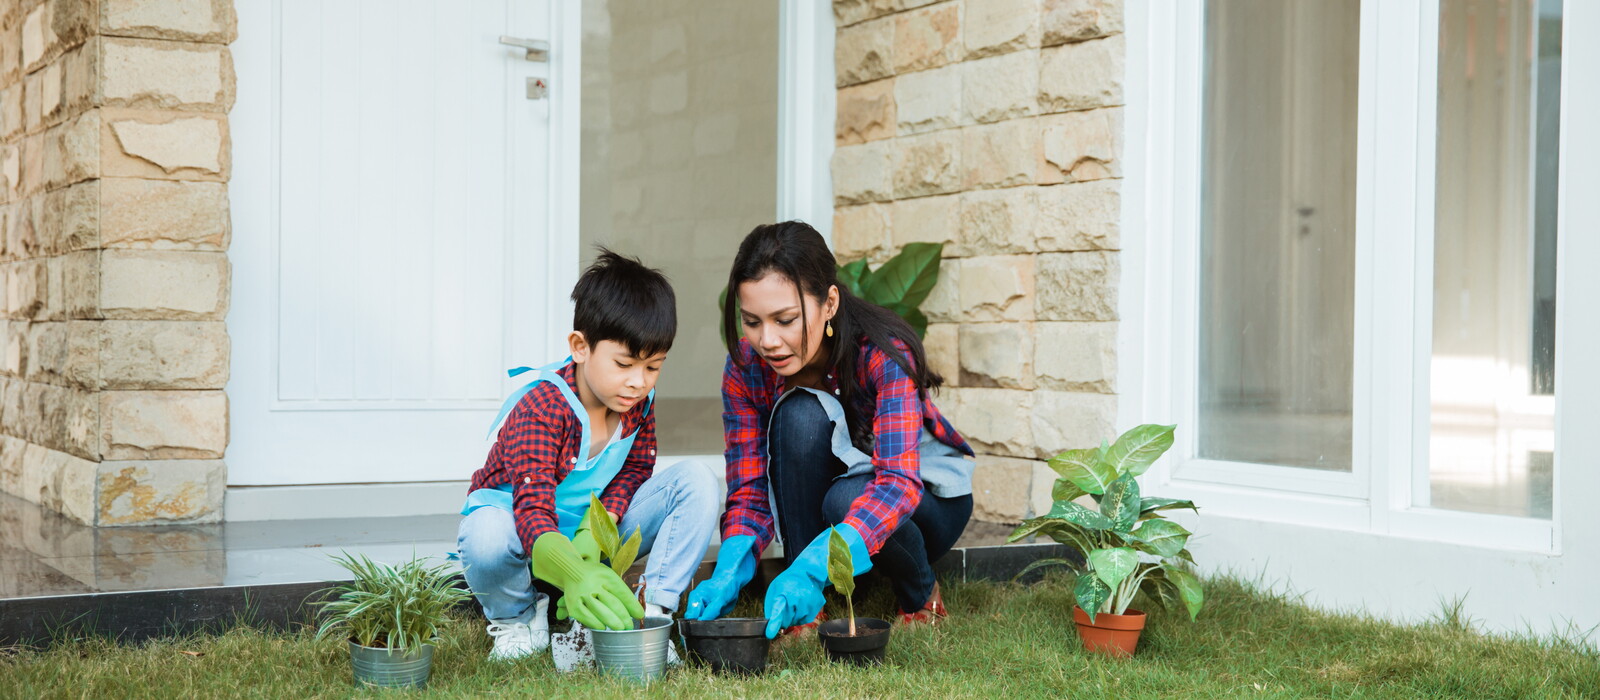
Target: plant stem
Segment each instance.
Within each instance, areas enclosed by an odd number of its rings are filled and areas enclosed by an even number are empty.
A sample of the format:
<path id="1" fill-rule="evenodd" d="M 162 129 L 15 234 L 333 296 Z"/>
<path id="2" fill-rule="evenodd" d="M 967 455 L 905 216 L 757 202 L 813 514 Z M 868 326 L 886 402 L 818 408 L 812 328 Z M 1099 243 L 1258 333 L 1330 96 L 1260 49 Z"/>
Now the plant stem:
<path id="1" fill-rule="evenodd" d="M 848 632 L 849 636 L 855 636 L 856 632 L 855 620 L 853 612 L 853 603 L 851 595 L 846 595 L 848 622 Z"/>

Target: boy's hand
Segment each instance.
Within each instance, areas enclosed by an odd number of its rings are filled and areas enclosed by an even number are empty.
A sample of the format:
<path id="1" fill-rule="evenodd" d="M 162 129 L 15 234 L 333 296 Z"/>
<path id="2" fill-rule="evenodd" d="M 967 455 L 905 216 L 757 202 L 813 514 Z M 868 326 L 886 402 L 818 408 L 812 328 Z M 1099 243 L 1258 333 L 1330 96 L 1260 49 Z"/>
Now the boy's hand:
<path id="1" fill-rule="evenodd" d="M 601 554 L 598 544 L 589 529 L 578 529 L 571 540 L 574 549 L 583 561 L 597 563 L 601 562 Z"/>
<path id="2" fill-rule="evenodd" d="M 563 612 L 588 627 L 596 629 L 632 629 L 631 619 L 641 619 L 644 614 L 643 608 L 620 577 L 608 567 L 596 561 L 586 561 L 574 546 L 573 542 L 558 532 L 548 532 L 535 539 L 532 555 L 533 570 L 536 575 L 560 588 L 564 594 L 558 605 L 558 615 Z"/>

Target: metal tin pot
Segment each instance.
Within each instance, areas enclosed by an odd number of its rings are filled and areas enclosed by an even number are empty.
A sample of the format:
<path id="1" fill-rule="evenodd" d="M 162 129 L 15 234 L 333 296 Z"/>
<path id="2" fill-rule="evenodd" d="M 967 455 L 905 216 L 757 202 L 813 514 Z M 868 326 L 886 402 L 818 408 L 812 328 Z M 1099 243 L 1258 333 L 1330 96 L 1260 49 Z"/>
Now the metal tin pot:
<path id="1" fill-rule="evenodd" d="M 607 630 L 591 629 L 596 666 L 603 673 L 633 679 L 647 683 L 663 675 L 672 626 L 672 619 L 665 617 L 645 617 L 639 629 L 629 630 Z"/>
<path id="2" fill-rule="evenodd" d="M 384 648 L 362 646 L 352 641 L 349 643 L 353 675 L 356 685 L 391 687 L 424 687 L 430 676 L 434 646 L 425 644 L 419 648 L 400 651 Z"/>

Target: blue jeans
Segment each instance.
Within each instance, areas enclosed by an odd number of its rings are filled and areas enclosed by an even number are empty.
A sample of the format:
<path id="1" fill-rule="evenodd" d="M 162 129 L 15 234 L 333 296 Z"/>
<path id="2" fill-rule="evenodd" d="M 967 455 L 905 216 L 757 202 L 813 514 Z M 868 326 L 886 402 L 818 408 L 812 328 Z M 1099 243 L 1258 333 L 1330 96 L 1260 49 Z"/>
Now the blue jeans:
<path id="1" fill-rule="evenodd" d="M 698 462 L 686 460 L 656 470 L 634 495 L 618 527 L 625 538 L 637 528 L 641 530 L 641 557 L 649 553 L 644 572 L 645 601 L 675 611 L 706 551 L 715 528 L 723 495 L 711 469 Z M 480 507 L 462 519 L 458 532 L 458 546 L 466 580 L 490 620 L 519 619 L 529 614 L 537 598 L 526 553 L 517 534 L 512 513 L 495 507 Z"/>
<path id="2" fill-rule="evenodd" d="M 769 446 L 768 480 L 777 512 L 778 530 L 785 544 L 786 565 L 792 564 L 802 547 L 831 525 L 842 522 L 852 504 L 871 483 L 871 473 L 842 478 L 847 466 L 831 451 L 832 423 L 814 395 L 793 395 L 778 406 L 772 419 Z M 916 510 L 902 522 L 872 559 L 873 569 L 886 576 L 903 612 L 919 611 L 930 596 L 935 580 L 932 564 L 949 551 L 964 530 L 973 509 L 971 495 L 942 499 L 925 490 Z"/>

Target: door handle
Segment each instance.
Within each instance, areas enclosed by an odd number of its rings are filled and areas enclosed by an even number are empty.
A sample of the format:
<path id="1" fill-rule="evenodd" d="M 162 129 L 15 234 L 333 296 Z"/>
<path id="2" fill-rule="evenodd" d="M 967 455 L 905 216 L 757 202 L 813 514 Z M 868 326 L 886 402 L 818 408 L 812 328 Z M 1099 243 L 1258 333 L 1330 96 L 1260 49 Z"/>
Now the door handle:
<path id="1" fill-rule="evenodd" d="M 525 59 L 532 62 L 548 62 L 549 57 L 550 45 L 548 41 L 532 39 L 526 39 L 502 35 L 498 40 L 500 44 L 525 49 L 526 51 Z"/>

